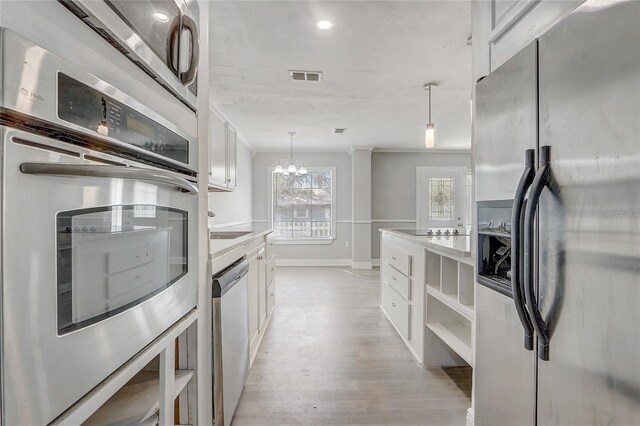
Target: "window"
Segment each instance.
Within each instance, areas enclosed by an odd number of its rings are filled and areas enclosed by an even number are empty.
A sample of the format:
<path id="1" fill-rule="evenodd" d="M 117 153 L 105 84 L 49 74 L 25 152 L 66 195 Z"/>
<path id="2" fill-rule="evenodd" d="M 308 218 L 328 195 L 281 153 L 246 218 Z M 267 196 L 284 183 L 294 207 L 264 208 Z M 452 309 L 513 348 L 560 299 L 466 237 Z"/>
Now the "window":
<path id="1" fill-rule="evenodd" d="M 272 225 L 281 240 L 304 242 L 331 242 L 335 234 L 335 168 L 308 168 L 308 174 L 299 176 L 279 174 L 271 172 L 271 190 L 272 196 L 271 217 Z"/>
<path id="2" fill-rule="evenodd" d="M 310 209 L 306 207 L 298 208 L 300 207 L 295 207 L 294 210 L 294 219 L 308 219 L 309 217 L 309 213 Z"/>
<path id="3" fill-rule="evenodd" d="M 429 181 L 429 220 L 440 220 L 449 221 L 454 219 L 454 178 L 431 178 Z"/>

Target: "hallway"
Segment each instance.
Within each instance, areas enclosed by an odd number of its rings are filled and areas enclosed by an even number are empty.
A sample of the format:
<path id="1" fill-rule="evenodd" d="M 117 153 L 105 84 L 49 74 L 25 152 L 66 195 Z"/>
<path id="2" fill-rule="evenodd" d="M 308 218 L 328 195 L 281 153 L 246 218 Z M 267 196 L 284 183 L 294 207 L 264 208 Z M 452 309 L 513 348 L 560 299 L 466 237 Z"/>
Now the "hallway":
<path id="1" fill-rule="evenodd" d="M 276 309 L 245 387 L 234 418 L 233 425 L 394 425 L 465 425 L 466 411 L 470 404 L 470 380 L 468 370 L 463 372 L 462 391 L 442 369 L 423 370 L 413 359 L 407 348 L 379 308 L 379 270 L 355 271 L 348 268 L 283 268 L 278 268 Z M 457 372 L 449 375 L 460 376 Z"/>

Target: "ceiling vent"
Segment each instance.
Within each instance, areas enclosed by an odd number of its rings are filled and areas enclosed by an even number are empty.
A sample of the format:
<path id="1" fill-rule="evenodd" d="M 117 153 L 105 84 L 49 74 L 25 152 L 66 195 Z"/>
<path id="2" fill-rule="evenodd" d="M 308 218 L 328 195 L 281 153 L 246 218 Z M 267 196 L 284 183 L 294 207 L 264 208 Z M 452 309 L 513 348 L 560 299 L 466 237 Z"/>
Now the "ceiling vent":
<path id="1" fill-rule="evenodd" d="M 346 132 L 347 128 L 333 128 L 332 131 L 332 133 L 337 134 L 342 134 Z"/>
<path id="2" fill-rule="evenodd" d="M 316 71 L 295 71 L 291 70 L 289 72 L 292 79 L 298 81 L 313 81 L 318 82 L 322 80 L 322 72 Z"/>

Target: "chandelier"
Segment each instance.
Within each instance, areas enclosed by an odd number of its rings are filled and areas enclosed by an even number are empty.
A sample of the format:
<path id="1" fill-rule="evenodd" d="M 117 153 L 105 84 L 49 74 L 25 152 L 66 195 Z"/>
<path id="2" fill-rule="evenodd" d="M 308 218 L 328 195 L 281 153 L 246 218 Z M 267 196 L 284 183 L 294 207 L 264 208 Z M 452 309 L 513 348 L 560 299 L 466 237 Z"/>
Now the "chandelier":
<path id="1" fill-rule="evenodd" d="M 293 175 L 295 176 L 306 175 L 308 172 L 304 164 L 298 161 L 294 161 L 293 156 L 293 137 L 295 134 L 295 132 L 289 132 L 291 148 L 290 149 L 290 158 L 281 160 L 274 169 L 275 173 L 283 174 L 286 176 Z"/>

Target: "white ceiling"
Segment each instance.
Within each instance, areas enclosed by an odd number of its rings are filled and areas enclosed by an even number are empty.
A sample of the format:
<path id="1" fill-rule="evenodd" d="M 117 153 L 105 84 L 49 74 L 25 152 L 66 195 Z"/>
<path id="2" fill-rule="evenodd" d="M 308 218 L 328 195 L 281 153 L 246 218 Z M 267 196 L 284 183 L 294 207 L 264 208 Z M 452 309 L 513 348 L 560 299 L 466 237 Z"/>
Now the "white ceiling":
<path id="1" fill-rule="evenodd" d="M 436 147 L 444 149 L 470 149 L 471 48 L 464 42 L 470 34 L 470 1 L 327 1 L 317 2 L 295 1 L 218 1 L 211 4 L 211 78 L 214 104 L 238 130 L 241 138 L 257 151 L 275 151 L 289 149 L 289 131 L 297 132 L 294 148 L 298 150 L 346 150 L 353 145 L 372 146 L 384 149 L 423 149 L 428 96 L 421 86 L 432 79 L 440 84 L 432 93 L 432 118 L 436 128 Z M 323 82 L 291 81 L 288 70 L 310 70 L 324 72 Z M 323 19 L 330 20 L 334 27 L 326 32 L 316 28 L 316 22 Z M 348 127 L 346 133 L 341 135 L 331 133 L 332 127 Z"/>

